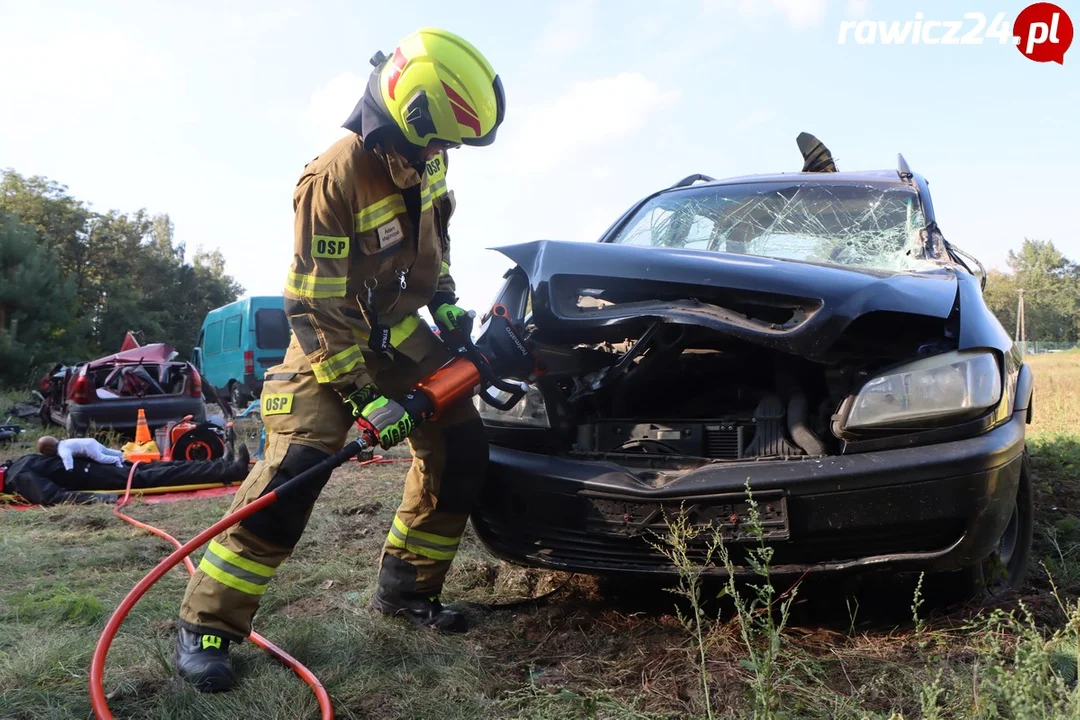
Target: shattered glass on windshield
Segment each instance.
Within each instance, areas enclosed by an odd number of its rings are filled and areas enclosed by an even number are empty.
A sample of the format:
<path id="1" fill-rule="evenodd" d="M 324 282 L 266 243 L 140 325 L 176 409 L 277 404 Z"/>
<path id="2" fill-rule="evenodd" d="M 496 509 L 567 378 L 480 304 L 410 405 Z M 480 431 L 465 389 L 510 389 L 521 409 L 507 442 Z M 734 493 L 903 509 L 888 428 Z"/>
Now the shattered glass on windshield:
<path id="1" fill-rule="evenodd" d="M 761 183 L 744 185 L 694 188 L 660 195 L 646 203 L 613 241 L 619 244 L 705 250 L 829 264 L 897 271 L 928 269 L 938 264 L 928 257 L 924 241 L 926 224 L 916 191 L 895 185 L 806 183 L 802 184 Z"/>

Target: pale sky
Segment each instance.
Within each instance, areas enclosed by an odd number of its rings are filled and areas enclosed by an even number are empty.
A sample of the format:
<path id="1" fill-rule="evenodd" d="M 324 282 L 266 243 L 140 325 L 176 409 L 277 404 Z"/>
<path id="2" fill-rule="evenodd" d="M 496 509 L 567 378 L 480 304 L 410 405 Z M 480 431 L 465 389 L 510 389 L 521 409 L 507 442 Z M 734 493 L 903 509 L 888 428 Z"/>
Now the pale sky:
<path id="1" fill-rule="evenodd" d="M 928 179 L 944 235 L 991 267 L 1003 267 L 1007 251 L 1029 237 L 1052 240 L 1073 259 L 1080 260 L 1080 48 L 1066 53 L 1064 65 L 1028 61 L 1012 45 L 837 44 L 841 21 L 907 21 L 920 10 L 927 19 L 964 20 L 964 12 L 1005 13 L 1009 26 L 1025 2 L 868 2 L 864 0 L 697 0 L 541 3 L 415 2 L 38 2 L 0 0 L 0 166 L 58 181 L 97 210 L 168 212 L 187 249 L 219 247 L 246 294 L 280 294 L 292 252 L 292 189 L 304 166 L 343 132 L 339 127 L 361 95 L 375 50 L 390 53 L 399 38 L 422 25 L 444 27 L 465 37 L 484 52 L 502 77 L 508 101 L 506 121 L 494 146 L 453 150 L 447 178 L 459 201 L 451 229 L 454 269 L 463 305 L 482 312 L 497 290 L 509 261 L 487 248 L 539 239 L 593 241 L 620 213 L 642 196 L 694 172 L 720 177 L 801 169 L 796 135 L 811 131 L 831 149 L 841 170 L 894 168 L 898 151 Z M 1058 2 L 1066 8 L 1080 25 L 1078 2 Z"/>

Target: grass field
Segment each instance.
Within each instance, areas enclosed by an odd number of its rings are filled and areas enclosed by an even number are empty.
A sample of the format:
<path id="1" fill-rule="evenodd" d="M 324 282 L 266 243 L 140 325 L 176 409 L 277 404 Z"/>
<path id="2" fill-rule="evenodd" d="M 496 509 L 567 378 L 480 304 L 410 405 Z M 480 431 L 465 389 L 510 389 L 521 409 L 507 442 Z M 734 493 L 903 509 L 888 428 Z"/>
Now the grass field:
<path id="1" fill-rule="evenodd" d="M 946 615 L 934 611 L 905 579 L 876 592 L 859 583 L 804 582 L 793 595 L 786 627 L 781 630 L 769 614 L 734 611 L 731 603 L 705 600 L 698 625 L 683 626 L 673 594 L 662 588 L 611 583 L 509 566 L 486 555 L 469 531 L 448 582 L 447 599 L 465 600 L 476 629 L 463 636 L 439 637 L 375 615 L 367 608 L 381 546 L 398 499 L 405 465 L 348 466 L 335 473 L 294 556 L 279 570 L 256 619 L 257 629 L 309 666 L 331 692 L 337 718 L 429 719 L 504 718 L 600 718 L 617 719 L 747 717 L 798 718 L 1080 718 L 1080 701 L 1070 683 L 1075 678 L 1080 626 L 1080 493 L 1076 488 L 1080 454 L 1080 354 L 1032 357 L 1036 378 L 1035 418 L 1029 436 L 1037 488 L 1038 531 L 1029 584 L 1022 596 L 996 608 L 972 608 Z M 0 515 L 0 720 L 91 718 L 87 689 L 90 656 L 105 619 L 123 596 L 171 547 L 113 518 L 108 507 L 61 507 Z M 293 720 L 318 717 L 310 689 L 247 642 L 234 652 L 242 684 L 230 694 L 203 696 L 172 679 L 173 621 L 187 575 L 179 568 L 164 578 L 136 607 L 112 648 L 105 683 L 117 718 Z M 221 516 L 228 499 L 134 506 L 130 513 L 186 539 Z M 541 602 L 488 607 L 549 594 Z M 690 603 L 679 603 L 681 616 L 694 618 Z"/>

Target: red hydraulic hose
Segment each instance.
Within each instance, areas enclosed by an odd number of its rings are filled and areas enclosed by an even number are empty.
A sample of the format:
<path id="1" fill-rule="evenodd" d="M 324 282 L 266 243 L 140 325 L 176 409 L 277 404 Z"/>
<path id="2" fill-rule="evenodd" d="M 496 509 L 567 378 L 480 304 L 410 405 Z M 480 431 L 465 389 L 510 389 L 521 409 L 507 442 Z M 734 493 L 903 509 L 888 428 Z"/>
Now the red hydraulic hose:
<path id="1" fill-rule="evenodd" d="M 100 637 L 91 660 L 89 688 L 92 708 L 97 720 L 113 720 L 104 691 L 104 669 L 108 650 L 126 616 L 143 595 L 170 570 L 182 561 L 192 575 L 195 569 L 188 556 L 221 532 L 271 504 L 313 475 L 336 467 L 362 451 L 366 445 L 360 440 L 355 440 L 322 462 L 295 476 L 278 488 L 223 518 L 184 544 L 159 529 L 133 519 L 118 511 L 127 504 L 137 463 L 133 465 L 128 477 L 127 490 L 113 510 L 114 515 L 171 542 L 177 549 L 161 562 L 128 593 L 109 619 Z M 253 643 L 267 651 L 297 673 L 315 692 L 323 720 L 334 720 L 333 708 L 328 694 L 314 674 L 293 657 L 253 631 L 249 636 Z M 380 462 L 384 459 L 377 456 L 361 464 Z"/>

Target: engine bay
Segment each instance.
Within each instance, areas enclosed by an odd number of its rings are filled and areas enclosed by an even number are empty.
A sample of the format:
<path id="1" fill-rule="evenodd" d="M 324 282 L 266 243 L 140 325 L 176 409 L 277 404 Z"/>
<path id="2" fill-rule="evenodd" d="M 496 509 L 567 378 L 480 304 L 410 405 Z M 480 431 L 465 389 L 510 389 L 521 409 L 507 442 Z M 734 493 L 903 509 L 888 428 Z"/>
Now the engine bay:
<path id="1" fill-rule="evenodd" d="M 825 456 L 840 453 L 842 440 L 834 430 L 835 416 L 844 401 L 879 369 L 947 350 L 952 345 L 940 320 L 888 313 L 872 313 L 852 323 L 827 355 L 812 359 L 759 346 L 706 327 L 642 320 L 596 330 L 597 342 L 579 342 L 571 349 L 548 347 L 549 369 L 516 411 L 520 417 L 544 418 L 558 437 L 557 447 L 572 456 L 611 459 L 621 462 L 664 459 L 705 462 Z M 542 348 L 544 332 L 533 328 L 532 336 Z M 619 341 L 611 339 L 615 333 L 632 333 Z"/>

